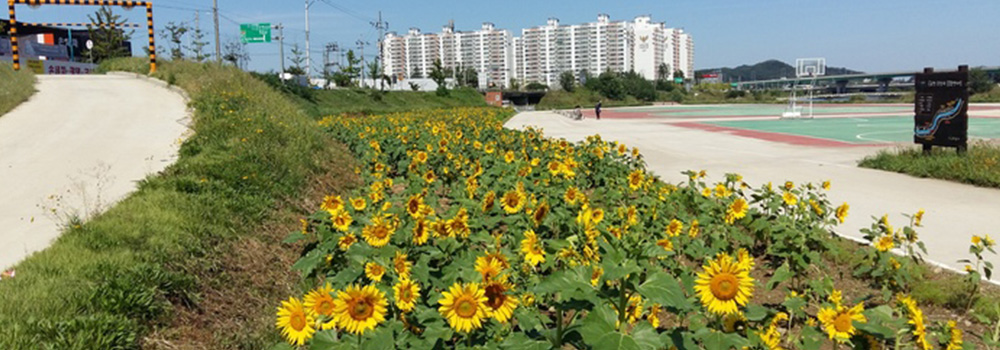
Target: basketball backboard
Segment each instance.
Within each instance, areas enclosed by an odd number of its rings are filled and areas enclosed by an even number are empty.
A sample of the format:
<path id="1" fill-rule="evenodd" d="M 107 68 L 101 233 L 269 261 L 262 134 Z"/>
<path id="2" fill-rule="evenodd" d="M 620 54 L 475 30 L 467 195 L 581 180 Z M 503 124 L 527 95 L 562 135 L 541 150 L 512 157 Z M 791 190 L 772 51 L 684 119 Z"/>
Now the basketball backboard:
<path id="1" fill-rule="evenodd" d="M 801 58 L 796 60 L 796 77 L 813 77 L 825 75 L 826 65 L 825 58 Z"/>

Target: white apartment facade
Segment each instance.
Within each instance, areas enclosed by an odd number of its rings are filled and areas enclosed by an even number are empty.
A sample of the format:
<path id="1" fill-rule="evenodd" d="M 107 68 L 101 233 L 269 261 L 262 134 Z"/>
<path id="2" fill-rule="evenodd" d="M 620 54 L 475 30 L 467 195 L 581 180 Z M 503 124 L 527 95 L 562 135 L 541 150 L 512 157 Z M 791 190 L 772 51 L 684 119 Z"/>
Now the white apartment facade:
<path id="1" fill-rule="evenodd" d="M 611 21 L 607 14 L 599 14 L 596 22 L 562 26 L 557 18 L 550 18 L 545 25 L 523 29 L 520 37 L 513 37 L 509 31 L 497 29 L 492 23 L 484 23 L 479 31 L 457 32 L 452 26 L 445 26 L 440 33 L 422 33 L 413 27 L 404 37 L 389 32 L 383 40 L 383 57 L 386 74 L 400 79 L 427 77 L 435 59 L 441 59 L 443 67 L 455 70 L 468 67 L 474 68 L 479 74 L 480 87 L 494 86 L 507 87 L 514 78 L 522 85 L 532 82 L 539 82 L 553 87 L 558 86 L 558 76 L 569 70 L 579 79 L 585 71 L 594 77 L 605 71 L 623 72 L 634 71 L 651 80 L 658 78 L 660 69 L 665 64 L 670 70 L 665 74 L 672 79 L 674 71 L 681 70 L 688 79 L 694 75 L 694 50 L 692 37 L 681 29 L 669 28 L 663 23 L 652 22 L 649 15 L 637 16 L 633 21 Z"/>
<path id="2" fill-rule="evenodd" d="M 413 28 L 403 37 L 391 32 L 384 37 L 382 46 L 385 74 L 401 80 L 416 78 L 427 78 L 432 69 L 435 60 L 441 60 L 443 68 L 456 72 L 469 68 L 475 69 L 478 74 L 480 89 L 492 86 L 506 87 L 514 73 L 513 38 L 509 31 L 496 29 L 494 23 L 483 23 L 480 30 L 467 32 L 457 31 L 451 26 L 445 26 L 440 33 L 421 33 L 419 29 Z"/>

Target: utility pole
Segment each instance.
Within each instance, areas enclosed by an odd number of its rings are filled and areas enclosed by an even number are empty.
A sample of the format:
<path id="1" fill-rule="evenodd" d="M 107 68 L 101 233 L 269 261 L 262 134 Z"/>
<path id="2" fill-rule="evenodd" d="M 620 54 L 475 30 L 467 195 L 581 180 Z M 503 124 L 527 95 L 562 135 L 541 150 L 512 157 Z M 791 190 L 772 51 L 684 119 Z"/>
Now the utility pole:
<path id="1" fill-rule="evenodd" d="M 217 63 L 221 63 L 221 48 L 219 36 L 219 20 L 218 3 L 217 5 L 218 0 L 213 0 L 213 15 L 214 19 L 215 39 L 215 49 L 216 59 Z"/>
<path id="2" fill-rule="evenodd" d="M 377 45 L 378 53 L 376 57 L 376 62 L 378 63 L 378 67 L 380 71 L 378 75 L 382 85 L 382 89 L 384 89 L 384 80 L 380 77 L 384 75 L 385 70 L 383 53 L 384 49 L 383 45 L 384 37 L 384 32 L 388 27 L 388 23 L 382 20 L 381 11 L 378 11 L 378 21 L 371 23 L 374 27 L 378 30 L 379 34 Z"/>
<path id="3" fill-rule="evenodd" d="M 336 64 L 330 60 L 330 53 L 333 52 L 334 54 L 334 59 L 336 59 L 336 53 L 340 46 L 336 43 L 328 43 L 325 48 L 324 55 L 324 71 L 328 71 L 330 66 L 335 66 Z"/>
<path id="4" fill-rule="evenodd" d="M 365 65 L 364 46 L 368 43 L 361 39 L 355 42 L 359 46 L 361 61 L 361 74 L 359 82 L 361 87 L 364 88 L 364 83 L 365 75 L 364 71 L 365 69 Z"/>
<path id="5" fill-rule="evenodd" d="M 284 74 L 285 70 L 285 64 L 284 55 L 283 42 L 284 38 L 283 31 L 283 27 L 282 23 L 277 23 L 279 24 L 272 26 L 278 30 L 278 36 L 277 38 L 279 42 L 279 51 L 280 51 L 279 55 L 280 57 L 281 71 L 279 75 L 279 79 Z"/>
<path id="6" fill-rule="evenodd" d="M 311 75 L 311 70 L 310 47 L 310 43 L 309 34 L 310 30 L 309 21 L 309 11 L 310 7 L 316 0 L 305 0 L 305 43 L 306 59 L 305 66 L 307 81 Z"/>

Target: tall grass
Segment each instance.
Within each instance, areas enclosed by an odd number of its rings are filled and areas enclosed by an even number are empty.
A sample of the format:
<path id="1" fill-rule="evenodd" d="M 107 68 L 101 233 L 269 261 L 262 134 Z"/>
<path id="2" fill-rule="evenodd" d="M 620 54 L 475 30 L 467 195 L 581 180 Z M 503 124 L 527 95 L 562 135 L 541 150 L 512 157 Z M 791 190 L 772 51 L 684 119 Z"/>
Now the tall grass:
<path id="1" fill-rule="evenodd" d="M 473 88 L 451 89 L 447 96 L 439 96 L 433 92 L 411 91 L 381 91 L 369 89 L 350 89 L 316 90 L 312 93 L 312 101 L 296 97 L 302 109 L 317 117 L 344 114 L 383 114 L 417 110 L 462 107 L 475 107 L 486 106 L 485 97 Z"/>
<path id="2" fill-rule="evenodd" d="M 179 160 L 161 173 L 141 181 L 137 191 L 103 214 L 82 225 L 67 231 L 49 248 L 27 258 L 17 266 L 17 277 L 0 282 L 0 349 L 56 348 L 75 349 L 137 349 L 145 333 L 168 320 L 173 304 L 197 305 L 199 280 L 191 272 L 193 266 L 212 265 L 219 259 L 217 245 L 245 234 L 269 216 L 277 201 L 299 195 L 309 177 L 323 172 L 336 152 L 311 118 L 301 112 L 291 100 L 238 69 L 217 65 L 180 62 L 162 65 L 155 76 L 175 82 L 192 97 L 194 134 L 182 144 Z M 146 67 L 132 59 L 107 62 L 104 67 Z"/>
<path id="3" fill-rule="evenodd" d="M 34 85 L 36 81 L 35 77 L 29 70 L 23 69 L 19 71 L 14 71 L 11 63 L 5 62 L 0 62 L 0 117 L 12 110 L 20 104 L 28 99 L 36 91 Z"/>
<path id="4" fill-rule="evenodd" d="M 920 177 L 941 179 L 971 184 L 978 186 L 1000 188 L 1000 144 L 981 141 L 972 143 L 965 154 L 957 154 L 954 149 L 947 149 L 937 148 L 929 155 L 924 155 L 920 147 L 911 147 L 892 150 L 885 150 L 861 160 L 859 166 L 902 173 Z"/>

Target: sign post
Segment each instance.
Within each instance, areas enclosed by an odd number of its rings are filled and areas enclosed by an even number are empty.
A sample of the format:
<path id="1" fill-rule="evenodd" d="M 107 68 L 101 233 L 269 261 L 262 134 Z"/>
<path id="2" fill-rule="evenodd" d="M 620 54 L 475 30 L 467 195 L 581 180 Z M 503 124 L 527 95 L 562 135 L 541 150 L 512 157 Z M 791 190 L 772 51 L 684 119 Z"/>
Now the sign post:
<path id="1" fill-rule="evenodd" d="M 241 41 L 244 43 L 271 43 L 271 23 L 245 23 L 240 25 L 241 35 Z"/>
<path id="2" fill-rule="evenodd" d="M 922 145 L 924 153 L 929 153 L 933 146 L 955 147 L 959 153 L 963 153 L 967 148 L 968 132 L 968 66 L 962 65 L 954 72 L 933 72 L 933 68 L 925 68 L 923 73 L 917 74 L 915 81 L 916 93 L 915 97 L 914 142 Z"/>

